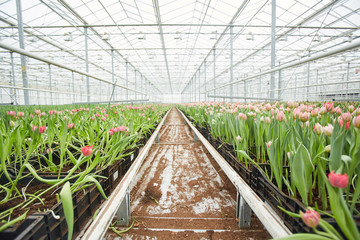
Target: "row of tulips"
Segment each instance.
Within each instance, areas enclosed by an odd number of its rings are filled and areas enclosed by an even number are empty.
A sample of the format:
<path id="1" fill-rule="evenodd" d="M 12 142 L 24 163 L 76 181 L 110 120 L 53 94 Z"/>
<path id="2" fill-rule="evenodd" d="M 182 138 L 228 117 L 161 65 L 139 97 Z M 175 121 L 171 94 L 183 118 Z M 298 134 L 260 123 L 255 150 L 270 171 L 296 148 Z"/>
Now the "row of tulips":
<path id="1" fill-rule="evenodd" d="M 106 198 L 98 179 L 103 177 L 98 174 L 106 167 L 125 157 L 128 149 L 134 149 L 140 140 L 147 137 L 159 122 L 168 107 L 156 105 L 134 106 L 117 105 L 109 106 L 104 105 L 92 107 L 76 106 L 76 108 L 68 109 L 64 106 L 45 106 L 40 109 L 32 107 L 3 107 L 0 111 L 0 158 L 1 162 L 0 175 L 3 184 L 0 185 L 0 208 L 0 232 L 17 222 L 25 218 L 31 205 L 40 201 L 43 205 L 42 197 L 45 193 L 54 192 L 57 188 L 62 188 L 59 196 L 63 204 L 69 229 L 69 239 L 71 238 L 73 225 L 72 200 L 72 195 L 76 192 L 94 184 L 98 187 L 101 194 Z M 18 184 L 21 179 L 32 177 L 43 183 L 50 185 L 47 189 L 35 194 L 25 192 L 28 186 L 20 188 Z M 19 198 L 23 200 L 20 204 L 4 209 L 3 206 Z M 25 212 L 19 216 L 13 216 L 13 211 L 21 207 Z M 53 174 L 56 178 L 48 179 L 43 175 Z"/>
<path id="2" fill-rule="evenodd" d="M 260 168 L 265 164 L 269 164 L 270 170 L 263 168 L 269 180 L 275 183 L 279 189 L 288 195 L 295 198 L 299 196 L 304 205 L 321 211 L 330 209 L 346 237 L 350 239 L 359 239 L 359 234 L 351 217 L 360 213 L 356 205 L 359 201 L 360 191 L 360 111 L 359 103 L 296 103 L 290 101 L 282 104 L 278 102 L 273 104 L 267 103 L 206 103 L 185 105 L 181 107 L 199 127 L 208 127 L 212 136 L 234 146 L 238 160 L 249 168 L 254 165 Z"/>

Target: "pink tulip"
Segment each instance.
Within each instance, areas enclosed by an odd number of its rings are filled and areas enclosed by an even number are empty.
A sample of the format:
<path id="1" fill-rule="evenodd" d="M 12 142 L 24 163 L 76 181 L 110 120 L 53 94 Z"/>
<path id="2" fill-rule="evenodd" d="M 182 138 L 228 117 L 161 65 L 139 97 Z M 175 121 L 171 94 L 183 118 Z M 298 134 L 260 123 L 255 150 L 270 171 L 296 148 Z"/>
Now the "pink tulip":
<path id="1" fill-rule="evenodd" d="M 323 132 L 323 128 L 320 123 L 316 123 L 314 127 L 313 126 L 313 131 L 317 133 L 319 135 Z"/>
<path id="2" fill-rule="evenodd" d="M 104 117 L 101 118 L 102 121 L 106 121 L 106 118 Z"/>
<path id="3" fill-rule="evenodd" d="M 270 111 L 272 108 L 270 104 L 268 102 L 265 107 L 267 111 Z"/>
<path id="4" fill-rule="evenodd" d="M 292 108 L 293 108 L 294 105 L 292 101 L 290 99 L 287 103 L 287 107 Z"/>
<path id="5" fill-rule="evenodd" d="M 92 154 L 93 150 L 93 146 L 92 145 L 90 146 L 84 146 L 82 149 L 81 147 L 82 153 L 85 157 L 86 156 L 90 156 Z"/>
<path id="6" fill-rule="evenodd" d="M 308 226 L 312 228 L 314 228 L 319 224 L 320 218 L 321 218 L 319 213 L 312 209 L 307 209 L 305 213 L 304 214 L 301 210 L 300 213 L 300 215 L 304 223 Z"/>
<path id="7" fill-rule="evenodd" d="M 351 113 L 355 111 L 355 107 L 353 105 L 349 105 L 348 108 Z"/>
<path id="8" fill-rule="evenodd" d="M 109 135 L 112 136 L 114 133 L 115 132 L 110 129 L 109 131 Z"/>
<path id="9" fill-rule="evenodd" d="M 333 102 L 327 102 L 323 105 L 325 106 L 327 111 L 330 112 L 333 110 L 334 104 Z"/>
<path id="10" fill-rule="evenodd" d="M 276 119 L 280 122 L 284 121 L 285 117 L 285 115 L 283 111 L 279 111 L 277 114 L 277 115 Z"/>
<path id="11" fill-rule="evenodd" d="M 270 124 L 271 120 L 270 117 L 265 117 L 265 122 L 266 124 Z"/>
<path id="12" fill-rule="evenodd" d="M 46 128 L 46 126 L 42 126 L 40 127 L 39 128 L 39 133 L 44 133 L 44 132 Z"/>
<path id="13" fill-rule="evenodd" d="M 100 117 L 100 114 L 98 113 L 97 112 L 96 117 Z"/>
<path id="14" fill-rule="evenodd" d="M 11 111 L 7 112 L 8 115 L 11 116 L 15 116 L 15 111 Z"/>
<path id="15" fill-rule="evenodd" d="M 34 111 L 36 113 L 34 114 L 40 115 L 41 113 L 41 111 L 39 109 Z"/>
<path id="16" fill-rule="evenodd" d="M 352 117 L 349 111 L 347 112 L 342 115 L 342 119 L 346 122 L 348 122 L 352 120 Z"/>
<path id="17" fill-rule="evenodd" d="M 299 117 L 302 122 L 307 122 L 309 120 L 310 116 L 310 114 L 306 112 L 301 112 Z"/>
<path id="18" fill-rule="evenodd" d="M 37 126 L 35 125 L 32 126 L 32 131 L 34 132 L 37 128 Z"/>
<path id="19" fill-rule="evenodd" d="M 333 126 L 330 124 L 326 125 L 328 126 L 323 127 L 323 131 L 326 136 L 331 136 L 333 131 Z"/>
<path id="20" fill-rule="evenodd" d="M 333 172 L 335 171 L 331 171 L 328 175 L 328 178 L 330 183 L 333 187 L 340 188 L 346 188 L 348 184 L 348 176 L 345 172 L 345 174 L 337 174 Z"/>
<path id="21" fill-rule="evenodd" d="M 353 118 L 353 123 L 354 127 L 359 128 L 360 128 L 360 115 L 357 116 Z"/>
<path id="22" fill-rule="evenodd" d="M 119 128 L 119 131 L 124 132 L 125 132 L 129 129 L 126 128 L 128 127 L 122 126 L 117 127 Z"/>
<path id="23" fill-rule="evenodd" d="M 272 140 L 270 140 L 270 141 L 266 143 L 267 148 L 271 148 L 270 147 L 272 143 Z"/>
<path id="24" fill-rule="evenodd" d="M 350 127 L 350 122 L 347 122 L 345 128 L 347 131 Z"/>
<path id="25" fill-rule="evenodd" d="M 341 115 L 342 111 L 340 107 L 337 107 L 333 110 L 339 115 Z"/>
<path id="26" fill-rule="evenodd" d="M 300 116 L 301 111 L 299 110 L 301 109 L 295 108 L 293 111 L 293 119 L 295 119 Z"/>
<path id="27" fill-rule="evenodd" d="M 340 116 L 338 119 L 338 122 L 341 128 L 343 125 L 343 120 Z"/>
<path id="28" fill-rule="evenodd" d="M 69 123 L 68 125 L 68 129 L 69 129 L 73 128 L 74 124 L 73 123 Z"/>
<path id="29" fill-rule="evenodd" d="M 320 115 L 324 115 L 327 111 L 326 107 L 322 106 L 324 107 L 321 107 L 319 113 Z"/>
<path id="30" fill-rule="evenodd" d="M 19 117 L 24 117 L 24 112 L 18 112 L 17 115 Z"/>
<path id="31" fill-rule="evenodd" d="M 45 116 L 45 112 L 42 112 L 41 115 L 44 116 Z"/>

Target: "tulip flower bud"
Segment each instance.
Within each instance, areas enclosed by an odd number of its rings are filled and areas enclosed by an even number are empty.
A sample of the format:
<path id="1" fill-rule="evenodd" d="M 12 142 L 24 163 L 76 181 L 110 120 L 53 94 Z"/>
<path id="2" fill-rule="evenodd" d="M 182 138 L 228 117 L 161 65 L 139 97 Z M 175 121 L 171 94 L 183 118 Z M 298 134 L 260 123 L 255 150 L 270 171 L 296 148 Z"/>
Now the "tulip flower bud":
<path id="1" fill-rule="evenodd" d="M 73 128 L 74 124 L 73 123 L 69 123 L 68 125 L 68 129 L 69 129 Z"/>
<path id="2" fill-rule="evenodd" d="M 313 128 L 314 132 L 315 132 L 319 135 L 322 133 L 323 129 L 323 128 L 320 123 L 316 123 L 314 127 Z"/>
<path id="3" fill-rule="evenodd" d="M 12 127 L 16 126 L 15 125 L 15 122 L 11 121 L 10 121 L 9 125 Z"/>
<path id="4" fill-rule="evenodd" d="M 332 134 L 333 130 L 333 126 L 330 124 L 326 125 L 328 126 L 323 127 L 323 130 L 325 135 L 330 137 Z"/>
<path id="5" fill-rule="evenodd" d="M 93 150 L 93 146 L 92 145 L 90 146 L 84 146 L 82 149 L 81 147 L 82 153 L 85 157 L 86 156 L 90 156 L 92 154 Z"/>
<path id="6" fill-rule="evenodd" d="M 330 153 L 331 149 L 331 145 L 327 145 L 325 148 L 325 151 L 329 153 Z"/>
<path id="7" fill-rule="evenodd" d="M 331 171 L 328 175 L 328 178 L 330 183 L 333 187 L 342 188 L 346 188 L 348 184 L 348 176 L 345 172 L 345 174 L 337 174 L 333 172 L 335 171 Z"/>
<path id="8" fill-rule="evenodd" d="M 333 110 L 334 103 L 332 102 L 327 102 L 323 105 L 325 106 L 327 111 L 330 112 Z"/>
<path id="9" fill-rule="evenodd" d="M 35 125 L 32 126 L 32 131 L 34 132 L 37 128 L 37 126 Z"/>
<path id="10" fill-rule="evenodd" d="M 46 126 L 43 126 L 39 127 L 39 133 L 44 133 L 45 131 Z"/>
<path id="11" fill-rule="evenodd" d="M 236 139 L 237 141 L 241 141 L 243 139 L 239 136 L 237 136 Z"/>
<path id="12" fill-rule="evenodd" d="M 17 115 L 19 117 L 24 117 L 24 112 L 18 112 Z"/>
<path id="13" fill-rule="evenodd" d="M 284 121 L 285 117 L 285 115 L 283 111 L 279 111 L 277 114 L 277 117 L 276 117 L 279 122 L 280 122 Z"/>
<path id="14" fill-rule="evenodd" d="M 301 210 L 300 213 L 300 215 L 304 223 L 308 226 L 312 228 L 314 228 L 319 224 L 320 218 L 321 218 L 319 213 L 312 209 L 307 209 L 305 213 L 304 214 Z"/>
<path id="15" fill-rule="evenodd" d="M 342 111 L 340 107 L 337 107 L 333 110 L 339 115 L 341 115 Z"/>
<path id="16" fill-rule="evenodd" d="M 265 117 L 265 122 L 266 124 L 270 124 L 271 120 L 270 117 Z"/>
<path id="17" fill-rule="evenodd" d="M 349 105 L 348 108 L 351 113 L 355 111 L 355 107 L 353 105 Z"/>
<path id="18" fill-rule="evenodd" d="M 342 119 L 346 122 L 348 122 L 352 120 L 352 117 L 349 111 L 347 112 L 342 115 Z"/>
<path id="19" fill-rule="evenodd" d="M 359 128 L 360 128 L 360 115 L 359 115 L 355 117 L 354 116 L 353 123 L 354 127 Z"/>

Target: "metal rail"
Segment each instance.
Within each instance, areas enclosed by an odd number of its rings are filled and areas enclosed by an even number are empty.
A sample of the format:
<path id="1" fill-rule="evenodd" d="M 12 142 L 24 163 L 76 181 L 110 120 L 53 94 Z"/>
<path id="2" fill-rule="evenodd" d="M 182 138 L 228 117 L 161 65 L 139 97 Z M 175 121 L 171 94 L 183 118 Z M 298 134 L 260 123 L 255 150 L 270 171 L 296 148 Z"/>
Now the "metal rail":
<path id="1" fill-rule="evenodd" d="M 129 187 L 134 180 L 140 168 L 156 138 L 169 113 L 171 108 L 166 114 L 148 141 L 125 175 L 124 177 L 114 190 L 108 199 L 103 204 L 101 209 L 99 213 L 81 238 L 85 240 L 99 240 L 103 238 L 114 217 L 118 213 L 119 209 L 125 211 L 119 211 L 122 216 L 123 220 L 128 219 L 130 213 L 129 206 Z"/>
<path id="2" fill-rule="evenodd" d="M 208 97 L 217 98 L 222 98 L 239 99 L 245 99 L 262 100 L 269 100 L 271 101 L 280 100 L 276 98 L 255 97 L 238 96 L 230 96 L 214 95 L 208 95 Z"/>
<path id="3" fill-rule="evenodd" d="M 306 63 L 320 59 L 326 57 L 350 50 L 360 47 L 360 39 L 358 39 L 344 46 L 341 46 L 333 49 L 329 51 L 314 55 L 310 57 L 307 57 L 295 62 L 286 64 L 283 65 L 254 75 L 240 80 L 218 86 L 216 88 L 210 89 L 205 92 L 200 92 L 203 94 L 209 92 L 229 86 L 242 82 L 262 76 L 275 72 L 285 69 L 293 67 Z"/>
<path id="4" fill-rule="evenodd" d="M 133 100 L 129 99 L 131 100 L 121 100 L 107 101 L 91 102 L 74 102 L 71 104 L 99 104 L 114 103 L 121 102 L 119 103 L 132 102 L 130 103 L 137 102 L 146 102 L 150 100 L 148 99 L 143 99 Z"/>
<path id="5" fill-rule="evenodd" d="M 37 55 L 28 51 L 0 42 L 0 47 L 8 50 L 14 52 L 18 53 L 22 55 L 27 56 L 52 65 L 71 71 L 88 77 L 107 83 L 116 86 L 127 90 L 145 95 L 147 95 L 145 93 L 131 89 L 127 87 L 120 85 L 116 84 L 98 77 L 75 69 L 58 63 L 46 58 Z"/>
<path id="6" fill-rule="evenodd" d="M 292 234 L 290 230 L 286 227 L 282 221 L 280 221 L 272 209 L 263 202 L 248 185 L 235 171 L 224 159 L 217 151 L 201 134 L 190 122 L 183 113 L 179 111 L 186 122 L 192 130 L 197 137 L 203 144 L 224 172 L 237 189 L 238 193 L 238 197 L 237 216 L 239 219 L 239 225 L 242 220 L 246 220 L 252 214 L 249 214 L 249 207 L 257 216 L 267 230 L 273 238 L 278 238 L 287 236 Z"/>

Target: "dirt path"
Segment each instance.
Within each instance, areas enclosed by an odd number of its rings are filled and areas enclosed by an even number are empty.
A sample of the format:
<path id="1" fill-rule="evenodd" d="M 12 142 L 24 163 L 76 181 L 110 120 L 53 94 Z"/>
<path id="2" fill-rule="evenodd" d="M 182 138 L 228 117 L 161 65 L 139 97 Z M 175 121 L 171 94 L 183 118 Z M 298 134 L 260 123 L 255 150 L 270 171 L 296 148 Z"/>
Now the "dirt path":
<path id="1" fill-rule="evenodd" d="M 184 122 L 180 114 L 173 107 L 160 133 L 160 141 L 152 147 L 139 172 L 137 180 L 132 188 L 131 195 L 131 214 L 139 223 L 128 232 L 120 237 L 109 231 L 105 239 L 230 239 L 269 239 L 270 236 L 256 217 L 252 216 L 250 228 L 240 230 L 235 219 L 236 203 L 236 189 L 222 171 L 201 143 L 194 143 L 191 130 Z"/>

